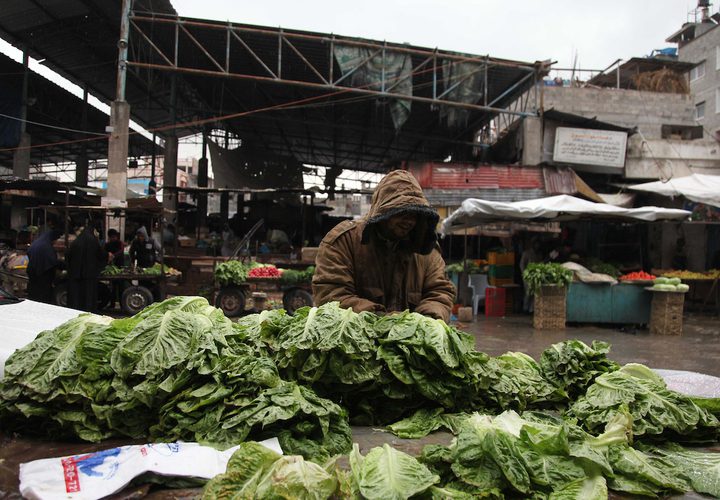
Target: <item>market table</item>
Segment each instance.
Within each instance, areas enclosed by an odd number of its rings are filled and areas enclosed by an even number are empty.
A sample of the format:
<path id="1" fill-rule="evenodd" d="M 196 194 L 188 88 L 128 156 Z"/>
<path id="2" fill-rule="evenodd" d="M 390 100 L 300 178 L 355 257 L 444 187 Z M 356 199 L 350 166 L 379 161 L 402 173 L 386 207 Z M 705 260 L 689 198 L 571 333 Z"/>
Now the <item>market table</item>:
<path id="1" fill-rule="evenodd" d="M 572 282 L 569 287 L 567 298 L 566 322 L 592 323 L 634 324 L 643 325 L 650 323 L 651 302 L 652 294 L 644 289 L 649 284 L 645 282 L 623 282 L 613 285 L 606 283 L 592 283 Z"/>

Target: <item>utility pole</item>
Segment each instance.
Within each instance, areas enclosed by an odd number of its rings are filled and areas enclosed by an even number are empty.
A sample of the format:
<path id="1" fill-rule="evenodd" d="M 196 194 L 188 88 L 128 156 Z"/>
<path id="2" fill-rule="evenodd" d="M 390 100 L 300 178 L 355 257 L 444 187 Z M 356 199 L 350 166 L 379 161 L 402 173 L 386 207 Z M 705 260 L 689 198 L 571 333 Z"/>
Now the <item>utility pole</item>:
<path id="1" fill-rule="evenodd" d="M 127 207 L 127 173 L 130 106 L 125 100 L 125 95 L 129 33 L 129 18 L 132 4 L 132 0 L 122 0 L 120 35 L 118 42 L 118 59 L 116 93 L 116 98 L 111 105 L 110 124 L 107 130 L 110 134 L 109 140 L 108 163 L 107 196 L 103 201 L 103 205 L 113 207 Z M 124 240 L 124 219 L 118 219 L 120 236 Z"/>

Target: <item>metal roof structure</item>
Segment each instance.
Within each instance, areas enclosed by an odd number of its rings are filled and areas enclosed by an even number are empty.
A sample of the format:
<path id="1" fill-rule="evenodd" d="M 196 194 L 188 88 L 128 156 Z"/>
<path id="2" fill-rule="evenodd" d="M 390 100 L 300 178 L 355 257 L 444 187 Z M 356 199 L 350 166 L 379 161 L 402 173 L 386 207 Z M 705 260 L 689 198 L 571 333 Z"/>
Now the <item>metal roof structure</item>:
<path id="1" fill-rule="evenodd" d="M 634 77 L 639 74 L 664 69 L 668 69 L 677 73 L 685 73 L 689 71 L 699 63 L 688 62 L 680 61 L 676 58 L 670 57 L 657 56 L 652 58 L 644 57 L 634 57 L 619 66 L 620 75 L 619 88 L 628 89 L 635 89 Z M 618 87 L 618 79 L 617 70 L 602 73 L 597 75 L 588 81 L 587 84 L 605 87 Z"/>
<path id="2" fill-rule="evenodd" d="M 291 157 L 303 163 L 380 172 L 403 160 L 443 159 L 449 155 L 458 160 L 472 160 L 478 132 L 501 112 L 523 117 L 536 114 L 537 103 L 526 101 L 525 109 L 505 109 L 522 95 L 529 94 L 547 71 L 549 63 L 527 63 L 335 35 L 178 17 L 169 0 L 135 0 L 131 10 L 126 98 L 134 121 L 160 135 L 173 132 L 181 137 L 209 129 L 224 129 L 257 158 L 267 153 Z M 115 98 L 117 55 L 121 9 L 121 0 L 6 0 L 0 15 L 0 35 L 18 47 L 26 47 L 33 57 L 47 59 L 44 64 L 108 102 Z M 343 64 L 343 53 L 357 56 L 353 65 Z M 398 107 L 404 108 L 405 116 L 398 115 Z"/>
<path id="3" fill-rule="evenodd" d="M 108 115 L 38 74 L 30 71 L 28 85 L 28 99 L 31 104 L 27 109 L 27 131 L 32 137 L 30 160 L 31 164 L 38 165 L 51 163 L 58 164 L 69 162 L 75 163 L 84 154 L 90 162 L 107 158 L 108 141 L 105 129 L 109 122 Z M 6 100 L 11 101 L 20 102 L 24 69 L 23 65 L 0 53 L 0 75 L 2 75 L 2 92 L 6 93 Z M 134 157 L 150 155 L 154 149 L 152 141 L 139 134 L 132 134 L 129 139 L 129 155 Z M 13 160 L 13 149 L 0 146 L 0 165 L 11 168 Z M 0 116 L 0 126 L 15 127 L 19 130 L 19 123 L 15 117 L 8 116 Z M 157 147 L 156 152 L 161 153 L 162 149 Z"/>

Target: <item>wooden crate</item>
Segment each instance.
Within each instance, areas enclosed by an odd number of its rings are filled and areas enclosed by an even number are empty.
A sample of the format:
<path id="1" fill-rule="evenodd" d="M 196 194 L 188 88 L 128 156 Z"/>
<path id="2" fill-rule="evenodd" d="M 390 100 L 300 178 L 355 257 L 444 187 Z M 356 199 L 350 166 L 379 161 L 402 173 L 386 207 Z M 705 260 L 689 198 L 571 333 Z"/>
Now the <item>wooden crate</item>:
<path id="1" fill-rule="evenodd" d="M 682 292 L 667 292 L 655 291 L 652 298 L 650 324 L 650 334 L 671 335 L 681 335 L 683 328 L 683 316 L 684 300 L 685 294 Z"/>
<path id="2" fill-rule="evenodd" d="M 533 321 L 533 327 L 536 329 L 564 329 L 566 317 L 566 304 L 567 288 L 560 286 L 543 286 L 538 293 L 535 294 Z"/>

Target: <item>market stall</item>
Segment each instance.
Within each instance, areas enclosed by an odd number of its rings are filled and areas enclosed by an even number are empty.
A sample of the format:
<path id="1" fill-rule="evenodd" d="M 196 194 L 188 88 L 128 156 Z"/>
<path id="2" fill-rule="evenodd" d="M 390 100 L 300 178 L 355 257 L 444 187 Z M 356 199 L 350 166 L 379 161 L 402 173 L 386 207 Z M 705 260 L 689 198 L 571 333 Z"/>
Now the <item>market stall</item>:
<path id="1" fill-rule="evenodd" d="M 683 210 L 654 207 L 624 208 L 602 203 L 597 203 L 565 195 L 546 198 L 509 203 L 472 199 L 468 199 L 442 223 L 441 232 L 447 234 L 481 225 L 503 221 L 550 222 L 569 221 L 589 219 L 628 222 L 652 222 L 668 220 L 686 220 L 691 213 Z M 619 282 L 613 277 L 601 280 L 592 277 L 589 270 L 583 268 L 583 273 L 576 272 L 575 280 L 566 291 L 567 299 L 565 311 L 556 307 L 557 314 L 565 313 L 567 317 L 561 322 L 546 322 L 558 326 L 566 320 L 572 322 L 592 322 L 626 324 L 648 324 L 650 320 L 650 310 L 651 294 L 643 289 L 648 285 L 648 280 L 626 280 Z"/>

